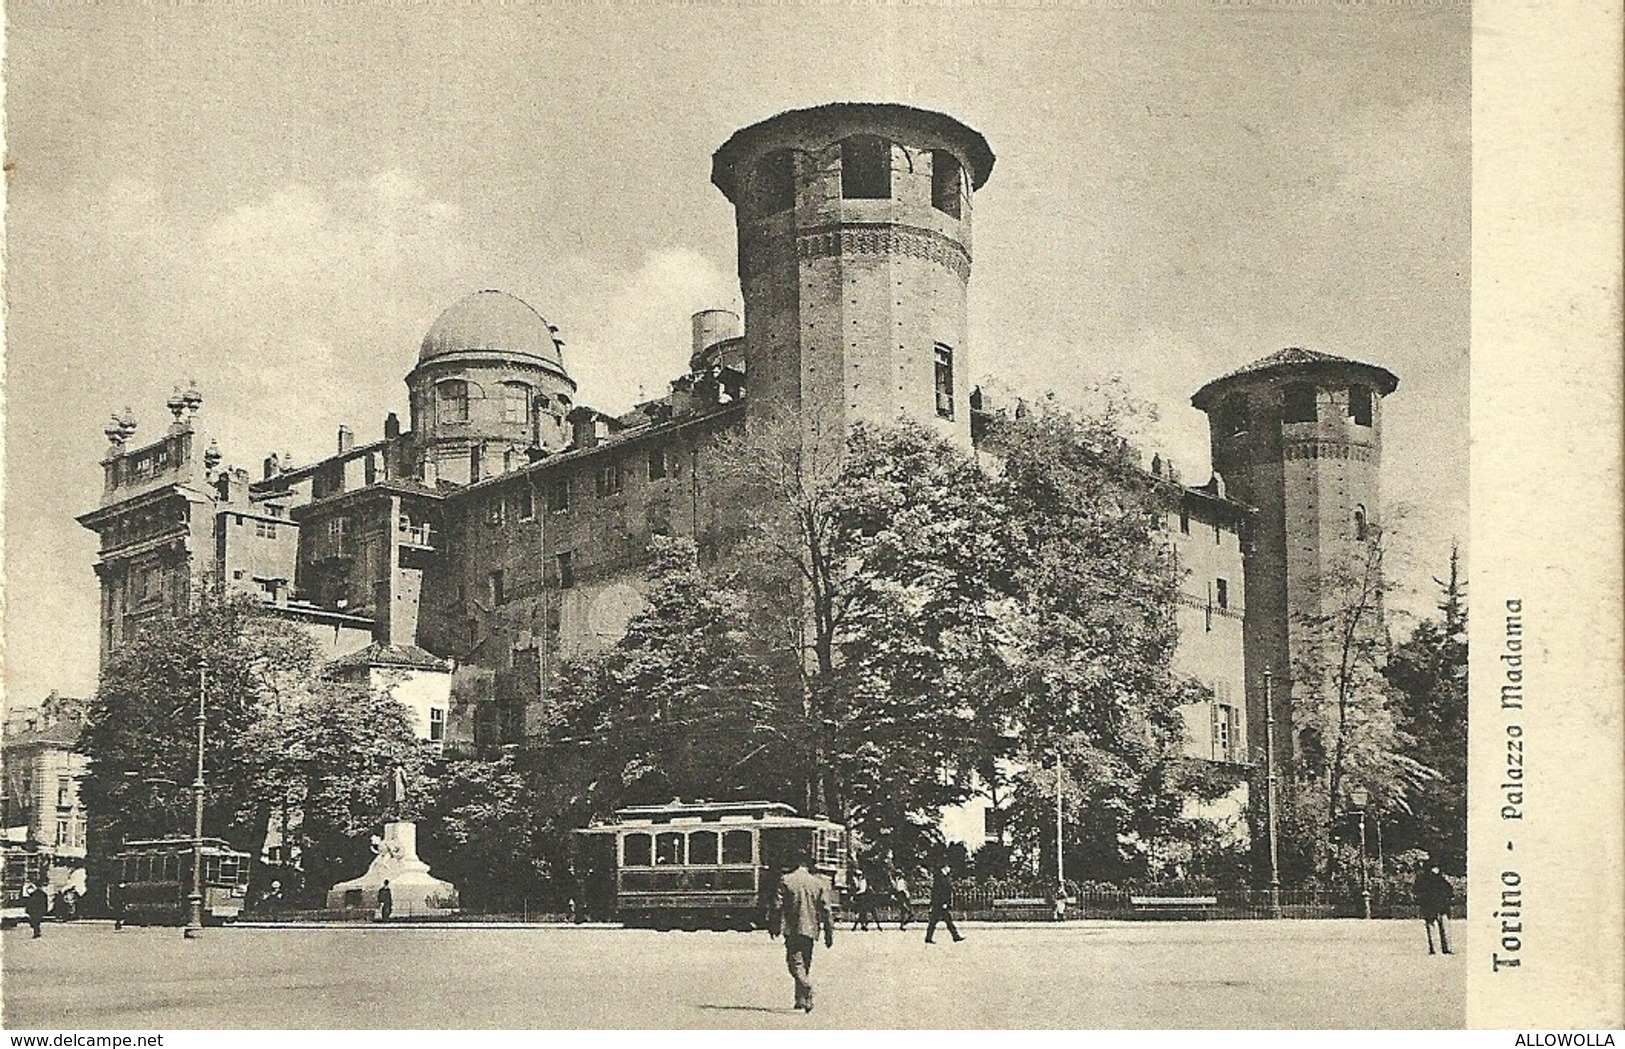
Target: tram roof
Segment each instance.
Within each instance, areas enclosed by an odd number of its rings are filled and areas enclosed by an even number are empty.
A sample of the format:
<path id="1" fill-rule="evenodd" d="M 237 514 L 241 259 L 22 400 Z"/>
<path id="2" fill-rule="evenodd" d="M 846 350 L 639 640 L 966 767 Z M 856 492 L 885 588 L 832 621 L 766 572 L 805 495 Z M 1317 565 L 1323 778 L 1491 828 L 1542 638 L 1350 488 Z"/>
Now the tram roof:
<path id="1" fill-rule="evenodd" d="M 749 824 L 760 822 L 778 826 L 829 826 L 832 822 L 823 817 L 808 818 L 799 816 L 793 807 L 784 803 L 763 801 L 717 802 L 677 802 L 664 805 L 646 806 L 630 806 L 616 810 L 613 823 L 597 829 L 607 830 L 619 827 L 638 827 L 670 824 L 687 825 L 710 823 Z"/>
<path id="2" fill-rule="evenodd" d="M 138 840 L 124 842 L 120 853 L 141 850 L 153 850 L 172 848 L 184 848 L 189 849 L 193 847 L 194 839 L 187 837 Z M 232 849 L 224 839 L 206 837 L 199 840 L 203 848 L 237 853 L 241 850 Z"/>

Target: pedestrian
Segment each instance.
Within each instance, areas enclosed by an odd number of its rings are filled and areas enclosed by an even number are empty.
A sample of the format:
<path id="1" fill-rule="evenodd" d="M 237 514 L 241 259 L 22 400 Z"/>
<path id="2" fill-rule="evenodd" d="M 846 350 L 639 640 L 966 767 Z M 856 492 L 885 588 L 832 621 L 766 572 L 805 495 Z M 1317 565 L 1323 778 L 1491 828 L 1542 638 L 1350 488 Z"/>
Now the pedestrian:
<path id="1" fill-rule="evenodd" d="M 870 889 L 868 878 L 860 867 L 855 866 L 849 870 L 849 896 L 854 912 L 853 931 L 861 930 L 868 931 L 872 921 L 874 929 L 879 931 L 881 923 L 876 908 L 875 894 Z"/>
<path id="2" fill-rule="evenodd" d="M 1065 920 L 1069 898 L 1064 881 L 1057 881 L 1054 889 L 1052 902 L 1053 908 L 1052 914 L 1053 920 L 1059 922 Z"/>
<path id="3" fill-rule="evenodd" d="M 127 885 L 122 881 L 109 886 L 109 907 L 113 920 L 113 927 L 115 931 L 121 931 L 124 925 Z"/>
<path id="4" fill-rule="evenodd" d="M 385 879 L 378 891 L 379 918 L 380 922 L 388 922 L 391 918 L 393 903 L 393 896 L 389 880 Z"/>
<path id="5" fill-rule="evenodd" d="M 906 930 L 907 925 L 916 918 L 911 906 L 910 900 L 909 884 L 902 870 L 898 869 L 893 872 L 891 879 L 891 894 L 893 902 L 897 909 L 900 921 L 900 931 Z"/>
<path id="6" fill-rule="evenodd" d="M 1429 954 L 1435 954 L 1433 930 L 1436 923 L 1438 929 L 1439 948 L 1445 954 L 1452 954 L 1448 939 L 1448 914 L 1454 899 L 1454 887 L 1441 872 L 1438 864 L 1430 858 L 1424 870 L 1419 873 L 1415 881 L 1414 895 L 1424 922 L 1428 938 Z"/>
<path id="7" fill-rule="evenodd" d="M 32 930 L 32 938 L 41 938 L 42 934 L 41 928 L 43 920 L 50 907 L 50 899 L 44 888 L 29 882 L 24 889 L 24 905 L 26 918 Z"/>
<path id="8" fill-rule="evenodd" d="M 815 938 L 821 930 L 826 950 L 833 947 L 833 914 L 831 902 L 833 888 L 826 879 L 809 871 L 807 848 L 799 845 L 791 858 L 792 868 L 783 876 L 774 899 L 768 925 L 772 938 L 783 934 L 787 967 L 795 984 L 795 1008 L 810 1013 L 814 1003 L 814 991 L 810 976 Z"/>
<path id="9" fill-rule="evenodd" d="M 925 942 L 929 944 L 934 942 L 934 934 L 939 921 L 945 925 L 955 943 L 960 942 L 965 938 L 958 932 L 950 911 L 953 893 L 952 884 L 953 868 L 950 862 L 945 859 L 935 867 L 931 891 L 930 906 Z"/>

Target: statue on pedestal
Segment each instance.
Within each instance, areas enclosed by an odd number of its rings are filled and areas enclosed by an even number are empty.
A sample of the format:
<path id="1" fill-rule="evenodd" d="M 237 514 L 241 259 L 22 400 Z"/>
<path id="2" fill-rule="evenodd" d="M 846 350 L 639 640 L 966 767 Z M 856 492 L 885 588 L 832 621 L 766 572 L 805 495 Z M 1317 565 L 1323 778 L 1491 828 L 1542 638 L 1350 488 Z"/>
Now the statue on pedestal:
<path id="1" fill-rule="evenodd" d="M 427 864 L 416 856 L 416 823 L 400 818 L 407 811 L 408 789 L 404 770 L 397 766 L 388 775 L 381 791 L 384 802 L 382 835 L 373 837 L 374 858 L 365 875 L 331 887 L 328 896 L 328 909 L 333 910 L 356 910 L 371 914 L 381 914 L 380 890 L 388 883 L 391 915 L 398 917 L 428 917 L 449 915 L 457 910 L 457 891 L 451 883 L 432 877 Z"/>

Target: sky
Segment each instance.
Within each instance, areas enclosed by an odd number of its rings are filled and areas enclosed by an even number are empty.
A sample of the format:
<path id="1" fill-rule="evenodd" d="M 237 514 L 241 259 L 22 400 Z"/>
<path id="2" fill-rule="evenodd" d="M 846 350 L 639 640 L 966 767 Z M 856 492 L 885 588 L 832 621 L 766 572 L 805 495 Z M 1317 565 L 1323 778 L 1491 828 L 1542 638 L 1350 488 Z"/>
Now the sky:
<path id="1" fill-rule="evenodd" d="M 1195 484 L 1208 477 L 1207 422 L 1188 397 L 1209 379 L 1288 345 L 1379 363 L 1401 378 L 1384 407 L 1384 507 L 1395 542 L 1396 614 L 1426 613 L 1467 517 L 1470 154 L 1469 15 L 1466 5 L 1124 3 L 1006 6 L 839 4 L 740 6 L 573 3 L 541 6 L 7 5 L 5 105 L 7 145 L 4 401 L 4 678 L 9 702 L 93 690 L 97 658 L 96 537 L 73 520 L 98 502 L 108 413 L 132 407 L 141 444 L 161 433 L 173 384 L 195 378 L 205 397 L 198 424 L 218 437 L 228 460 L 252 469 L 273 449 L 306 463 L 332 452 L 340 423 L 376 440 L 388 411 L 406 412 L 404 379 L 434 318 L 467 292 L 495 286 L 521 297 L 560 329 L 581 402 L 614 412 L 658 394 L 687 365 L 689 314 L 704 307 L 739 308 L 732 209 L 709 181 L 710 155 L 734 130 L 781 111 L 833 101 L 894 101 L 947 112 L 984 134 L 999 159 L 976 200 L 969 348 L 971 373 L 1006 391 L 1075 399 L 1113 375 L 1157 411 L 1141 436 Z"/>

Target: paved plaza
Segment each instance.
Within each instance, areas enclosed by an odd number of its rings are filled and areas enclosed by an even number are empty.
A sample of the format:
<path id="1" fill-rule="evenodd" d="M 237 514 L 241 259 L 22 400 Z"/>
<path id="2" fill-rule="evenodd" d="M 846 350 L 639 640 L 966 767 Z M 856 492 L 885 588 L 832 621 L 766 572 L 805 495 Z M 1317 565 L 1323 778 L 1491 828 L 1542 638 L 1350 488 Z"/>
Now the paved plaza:
<path id="1" fill-rule="evenodd" d="M 184 942 L 178 929 L 131 928 L 116 933 L 105 923 L 47 926 L 44 939 L 30 941 L 26 927 L 4 933 L 4 1026 L 11 1029 L 380 1028 L 1270 1028 L 1437 1028 L 1463 1025 L 1463 957 L 1428 957 L 1420 922 L 1347 921 L 1070 923 L 1060 926 L 967 925 L 965 942 L 925 945 L 919 931 L 839 932 L 833 950 L 815 955 L 816 1012 L 795 1013 L 781 946 L 765 934 L 657 932 L 570 926 L 507 928 L 342 927 L 210 929 L 199 941 Z"/>

